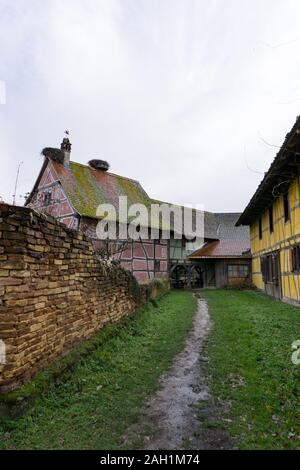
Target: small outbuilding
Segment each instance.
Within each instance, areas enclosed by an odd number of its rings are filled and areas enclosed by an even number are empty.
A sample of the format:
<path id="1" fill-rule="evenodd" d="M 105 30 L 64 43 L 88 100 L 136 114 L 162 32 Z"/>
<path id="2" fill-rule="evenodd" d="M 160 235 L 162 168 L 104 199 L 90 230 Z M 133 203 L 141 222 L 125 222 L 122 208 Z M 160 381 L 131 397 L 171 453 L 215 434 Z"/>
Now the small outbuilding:
<path id="1" fill-rule="evenodd" d="M 251 263 L 250 242 L 247 229 L 243 231 L 237 232 L 232 226 L 227 228 L 223 226 L 223 231 L 220 233 L 221 239 L 219 240 L 206 243 L 199 249 L 192 253 L 188 258 L 190 262 L 197 267 L 197 271 L 201 273 L 201 278 L 200 287 L 213 287 L 217 288 L 230 287 L 246 287 L 251 285 Z M 236 236 L 233 238 L 227 238 L 226 234 Z"/>

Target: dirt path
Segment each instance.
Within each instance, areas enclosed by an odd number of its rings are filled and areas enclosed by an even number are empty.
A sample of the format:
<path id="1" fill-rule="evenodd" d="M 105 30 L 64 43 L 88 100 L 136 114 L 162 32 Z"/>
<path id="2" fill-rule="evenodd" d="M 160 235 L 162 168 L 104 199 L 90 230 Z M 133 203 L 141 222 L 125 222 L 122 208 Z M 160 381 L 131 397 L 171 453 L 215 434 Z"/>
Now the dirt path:
<path id="1" fill-rule="evenodd" d="M 130 439 L 131 434 L 144 436 L 144 449 L 150 450 L 169 449 L 202 449 L 207 447 L 199 435 L 199 423 L 195 406 L 200 400 L 209 400 L 208 391 L 201 374 L 200 355 L 204 340 L 210 330 L 210 320 L 207 305 L 204 299 L 198 298 L 198 303 L 192 330 L 188 336 L 183 351 L 177 355 L 171 368 L 160 380 L 161 388 L 148 402 L 139 422 L 127 431 L 125 439 Z"/>

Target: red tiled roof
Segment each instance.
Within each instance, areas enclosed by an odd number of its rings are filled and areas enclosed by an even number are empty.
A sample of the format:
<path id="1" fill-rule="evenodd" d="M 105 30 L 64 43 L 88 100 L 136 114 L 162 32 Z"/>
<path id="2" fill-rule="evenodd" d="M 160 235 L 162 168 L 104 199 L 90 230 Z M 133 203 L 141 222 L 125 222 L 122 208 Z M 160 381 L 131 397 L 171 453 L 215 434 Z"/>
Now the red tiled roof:
<path id="1" fill-rule="evenodd" d="M 135 203 L 140 203 L 150 207 L 151 200 L 139 183 L 137 181 L 107 172 L 97 170 L 88 166 L 77 163 L 71 161 L 69 168 L 65 168 L 63 165 L 52 160 L 52 164 L 59 179 L 70 201 L 77 213 L 81 215 L 95 218 L 98 206 L 105 203 L 111 203 L 117 210 L 119 201 L 119 196 L 127 196 L 128 200 L 128 205 Z"/>
<path id="2" fill-rule="evenodd" d="M 189 256 L 189 259 L 208 258 L 230 258 L 243 257 L 250 258 L 251 256 L 248 251 L 250 248 L 250 240 L 241 240 L 223 239 L 225 240 L 216 241 L 207 243 L 201 248 L 197 250 Z"/>

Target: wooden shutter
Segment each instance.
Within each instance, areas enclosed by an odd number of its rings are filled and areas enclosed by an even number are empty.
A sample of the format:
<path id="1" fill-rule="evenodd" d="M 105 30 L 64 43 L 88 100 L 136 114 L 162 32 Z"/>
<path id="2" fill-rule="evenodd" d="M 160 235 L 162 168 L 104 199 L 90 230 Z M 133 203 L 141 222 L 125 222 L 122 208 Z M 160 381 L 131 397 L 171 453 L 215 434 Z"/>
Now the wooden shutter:
<path id="1" fill-rule="evenodd" d="M 278 253 L 274 253 L 272 256 L 272 280 L 277 286 L 279 282 L 278 262 Z"/>
<path id="2" fill-rule="evenodd" d="M 290 261 L 291 267 L 290 271 L 293 272 L 295 271 L 295 257 L 294 248 L 291 248 L 290 251 Z"/>
<path id="3" fill-rule="evenodd" d="M 297 245 L 294 249 L 295 265 L 295 269 L 293 270 L 298 271 L 299 271 L 300 262 L 299 251 L 299 245 Z"/>
<path id="4" fill-rule="evenodd" d="M 261 269 L 263 281 L 266 282 L 266 259 L 265 257 L 261 257 Z"/>

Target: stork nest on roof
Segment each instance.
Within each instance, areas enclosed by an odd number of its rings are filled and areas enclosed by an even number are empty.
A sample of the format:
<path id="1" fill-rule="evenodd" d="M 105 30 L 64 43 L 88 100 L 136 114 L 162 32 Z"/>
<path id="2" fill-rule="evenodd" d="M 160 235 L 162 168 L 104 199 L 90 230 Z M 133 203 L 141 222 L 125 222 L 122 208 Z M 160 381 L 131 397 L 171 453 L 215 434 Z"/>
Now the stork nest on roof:
<path id="1" fill-rule="evenodd" d="M 64 163 L 64 152 L 61 150 L 57 148 L 44 148 L 41 153 L 43 155 L 46 157 L 50 158 L 55 161 L 62 164 Z"/>
<path id="2" fill-rule="evenodd" d="M 95 159 L 88 161 L 89 166 L 97 170 L 105 171 L 109 171 L 108 170 L 110 166 L 108 162 L 103 160 Z"/>

